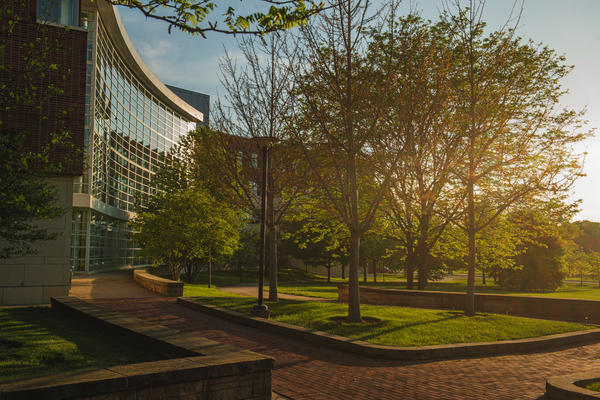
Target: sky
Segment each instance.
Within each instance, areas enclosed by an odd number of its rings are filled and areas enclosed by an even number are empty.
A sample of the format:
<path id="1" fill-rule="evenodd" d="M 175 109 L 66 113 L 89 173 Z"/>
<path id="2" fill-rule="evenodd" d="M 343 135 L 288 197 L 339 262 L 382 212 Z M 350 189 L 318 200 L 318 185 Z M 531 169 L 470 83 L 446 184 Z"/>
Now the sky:
<path id="1" fill-rule="evenodd" d="M 517 30 L 517 35 L 542 43 L 566 56 L 567 63 L 574 66 L 573 70 L 563 81 L 563 86 L 570 91 L 560 101 L 565 106 L 576 110 L 587 109 L 588 128 L 597 130 L 596 137 L 589 139 L 575 149 L 580 152 L 587 152 L 584 170 L 586 176 L 578 180 L 573 190 L 572 199 L 582 199 L 580 210 L 574 219 L 600 222 L 600 25 L 598 21 L 600 14 L 600 0 L 524 0 L 524 7 Z M 136 10 L 125 9 L 121 7 L 119 11 L 126 29 L 137 50 L 151 70 L 165 83 L 208 94 L 212 104 L 223 90 L 219 81 L 219 60 L 224 54 L 225 48 L 233 57 L 237 54 L 236 39 L 230 35 L 211 33 L 205 39 L 199 36 L 192 36 L 174 30 L 169 34 L 165 23 L 146 19 Z M 483 17 L 491 29 L 500 28 L 510 16 L 513 0 L 488 0 Z M 442 0 L 406 0 L 401 5 L 401 12 L 406 13 L 415 8 L 426 19 L 436 20 L 443 8 Z M 258 0 L 249 0 L 258 4 Z"/>

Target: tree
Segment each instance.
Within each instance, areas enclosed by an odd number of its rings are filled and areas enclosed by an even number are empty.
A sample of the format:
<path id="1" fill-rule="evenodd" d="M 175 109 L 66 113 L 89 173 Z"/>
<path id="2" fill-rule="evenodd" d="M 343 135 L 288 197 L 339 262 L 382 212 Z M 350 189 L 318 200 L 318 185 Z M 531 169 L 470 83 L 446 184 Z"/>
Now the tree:
<path id="1" fill-rule="evenodd" d="M 513 226 L 512 230 L 520 238 L 515 254 L 511 257 L 514 262 L 514 266 L 507 268 L 496 270 L 497 283 L 502 286 L 519 290 L 554 290 L 560 286 L 564 277 L 564 260 L 565 250 L 571 240 L 571 234 L 563 229 L 572 214 L 562 207 L 552 210 L 556 205 L 548 204 L 543 207 L 527 208 L 510 213 L 505 219 L 508 226 Z"/>
<path id="2" fill-rule="evenodd" d="M 285 242 L 284 246 L 292 256 L 301 260 L 308 265 L 321 265 L 327 267 L 327 281 L 331 282 L 331 269 L 334 264 L 346 264 L 347 254 L 348 233 L 345 226 L 337 221 L 330 218 L 327 212 L 319 208 L 317 202 L 309 197 L 302 197 L 298 204 L 282 223 L 284 230 L 283 237 Z"/>
<path id="3" fill-rule="evenodd" d="M 199 265 L 204 265 L 223 257 L 232 256 L 237 249 L 242 220 L 237 213 L 225 204 L 214 199 L 207 191 L 200 188 L 194 188 L 163 195 L 159 206 L 152 212 L 140 212 L 132 222 L 135 240 L 141 245 L 143 253 L 154 260 L 154 264 L 166 263 L 169 267 L 172 279 L 178 280 L 182 271 L 186 269 L 186 278 L 191 281 Z"/>
<path id="4" fill-rule="evenodd" d="M 54 239 L 57 235 L 39 226 L 40 221 L 53 219 L 63 214 L 64 210 L 56 204 L 56 192 L 48 179 L 52 174 L 63 171 L 63 163 L 74 160 L 56 157 L 57 150 L 75 153 L 72 148 L 69 133 L 65 131 L 64 121 L 59 118 L 55 121 L 47 121 L 46 107 L 59 99 L 63 92 L 63 84 L 69 76 L 64 66 L 56 62 L 61 49 L 57 41 L 47 35 L 47 27 L 43 24 L 28 21 L 28 2 L 13 0 L 0 3 L 0 161 L 0 248 L 0 259 L 35 253 L 36 242 Z M 14 127 L 20 125 L 14 121 L 24 116 L 30 120 L 39 122 L 39 126 L 46 125 L 54 127 L 44 139 L 33 141 L 34 132 Z M 14 37 L 28 37 L 23 32 L 30 34 L 33 29 L 35 40 L 19 42 Z M 58 115 L 66 116 L 67 110 L 59 107 Z"/>
<path id="5" fill-rule="evenodd" d="M 296 68 L 298 84 L 298 110 L 292 122 L 297 144 L 302 150 L 310 170 L 309 181 L 313 187 L 310 195 L 319 199 L 330 215 L 345 225 L 350 233 L 349 288 L 348 321 L 361 322 L 358 279 L 360 244 L 361 238 L 370 228 L 375 218 L 377 210 L 390 183 L 392 171 L 398 162 L 399 139 L 390 133 L 383 124 L 384 109 L 389 89 L 394 83 L 392 77 L 386 76 L 365 53 L 366 38 L 365 31 L 369 22 L 369 2 L 348 0 L 332 4 L 328 13 L 320 15 L 317 20 L 302 28 L 303 52 L 307 58 Z"/>
<path id="6" fill-rule="evenodd" d="M 589 272 L 591 273 L 592 277 L 598 280 L 598 285 L 600 288 L 600 253 L 598 252 L 592 252 L 587 256 L 589 256 L 589 260 L 590 268 Z"/>
<path id="7" fill-rule="evenodd" d="M 445 12 L 441 18 L 448 25 L 455 48 L 460 57 L 456 70 L 456 127 L 463 137 L 465 159 L 457 166 L 455 178 L 464 190 L 466 200 L 463 204 L 463 219 L 454 221 L 466 231 L 468 240 L 468 276 L 465 314 L 474 315 L 474 284 L 477 252 L 476 247 L 477 234 L 513 205 L 524 200 L 532 200 L 561 195 L 571 187 L 581 170 L 581 158 L 573 152 L 572 145 L 586 138 L 588 133 L 580 131 L 582 113 L 559 109 L 559 98 L 564 92 L 559 82 L 571 69 L 564 64 L 565 59 L 546 47 L 521 40 L 510 28 L 485 35 L 482 17 L 484 2 L 472 0 L 466 8 L 456 1 L 454 14 Z"/>
<path id="8" fill-rule="evenodd" d="M 418 288 L 423 291 L 435 261 L 431 251 L 459 210 L 460 199 L 453 181 L 453 173 L 461 157 L 461 135 L 450 127 L 454 122 L 452 108 L 455 101 L 453 87 L 455 54 L 443 23 L 431 24 L 414 15 L 409 15 L 392 22 L 392 29 L 381 34 L 375 34 L 370 45 L 371 53 L 388 75 L 393 77 L 397 82 L 386 118 L 397 136 L 404 138 L 404 150 L 393 174 L 393 179 L 382 210 L 387 223 L 387 235 L 405 250 L 406 261 L 407 289 L 413 289 L 413 271 L 418 270 Z"/>
<path id="9" fill-rule="evenodd" d="M 274 138 L 277 142 L 270 151 L 268 170 L 267 207 L 269 279 L 269 301 L 278 301 L 277 282 L 278 263 L 277 258 L 278 227 L 282 218 L 300 194 L 304 185 L 298 161 L 298 155 L 293 146 L 289 145 L 289 133 L 285 128 L 285 122 L 292 110 L 293 98 L 291 94 L 294 86 L 293 65 L 295 64 L 297 47 L 290 46 L 286 33 L 278 33 L 261 40 L 242 39 L 239 44 L 246 66 L 241 68 L 236 65 L 227 52 L 220 64 L 221 72 L 221 82 L 225 89 L 224 104 L 219 100 L 216 105 L 216 114 L 213 118 L 215 129 L 227 135 L 214 135 L 221 139 L 213 153 L 219 155 L 226 162 L 212 165 L 232 183 L 233 201 L 258 218 L 261 206 L 260 200 L 252 188 L 251 182 L 260 184 L 259 174 L 251 172 L 241 164 L 235 142 L 241 143 L 238 138 L 245 138 L 246 147 L 254 147 L 256 154 L 261 152 L 252 139 L 266 137 Z"/>
<path id="10" fill-rule="evenodd" d="M 373 281 L 377 282 L 377 268 L 382 265 L 382 260 L 387 259 L 394 245 L 388 238 L 381 234 L 379 229 L 374 229 L 363 236 L 363 240 L 361 242 L 360 257 L 364 275 L 363 279 L 366 284 L 369 264 L 371 267 L 371 271 L 373 274 Z"/>
<path id="11" fill-rule="evenodd" d="M 254 7 L 252 12 L 246 15 L 239 13 L 230 5 L 222 8 L 221 19 L 213 18 L 219 9 L 219 3 L 209 0 L 106 0 L 111 4 L 139 10 L 148 18 L 159 20 L 168 23 L 169 33 L 173 27 L 189 34 L 200 35 L 205 38 L 207 32 L 214 32 L 228 34 L 263 34 L 283 30 L 302 25 L 312 16 L 322 10 L 323 5 L 312 0 L 292 0 L 288 1 L 268 0 L 260 0 L 257 5 L 264 5 L 267 10 Z"/>

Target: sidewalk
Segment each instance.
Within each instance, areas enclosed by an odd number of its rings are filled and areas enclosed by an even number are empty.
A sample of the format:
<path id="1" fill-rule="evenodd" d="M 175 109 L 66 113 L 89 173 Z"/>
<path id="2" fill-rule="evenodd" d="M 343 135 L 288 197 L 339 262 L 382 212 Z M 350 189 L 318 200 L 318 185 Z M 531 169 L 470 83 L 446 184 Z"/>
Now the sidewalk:
<path id="1" fill-rule="evenodd" d="M 242 284 L 233 286 L 229 286 L 219 287 L 219 291 L 220 290 L 245 296 L 256 297 L 258 296 L 258 291 L 257 284 L 253 284 Z M 329 302 L 336 302 L 334 300 L 323 298 L 294 295 L 286 294 L 282 293 L 278 293 L 278 299 L 299 300 L 306 301 Z M 265 299 L 268 299 L 269 294 L 269 290 L 264 290 L 263 293 Z M 268 289 L 268 285 L 265 285 L 265 289 Z"/>
<path id="2" fill-rule="evenodd" d="M 158 297 L 159 295 L 144 288 L 133 281 L 132 276 L 132 270 L 120 270 L 116 271 L 103 272 L 92 274 L 87 274 L 75 273 L 72 279 L 69 295 L 77 297 L 81 299 L 103 299 L 126 298 L 137 298 Z"/>

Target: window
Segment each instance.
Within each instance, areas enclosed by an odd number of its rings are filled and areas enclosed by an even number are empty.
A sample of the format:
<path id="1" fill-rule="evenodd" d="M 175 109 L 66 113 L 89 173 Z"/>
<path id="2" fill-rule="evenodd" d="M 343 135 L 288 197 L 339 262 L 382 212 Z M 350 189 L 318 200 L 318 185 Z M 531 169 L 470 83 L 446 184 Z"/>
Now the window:
<path id="1" fill-rule="evenodd" d="M 251 166 L 254 168 L 258 168 L 258 154 L 253 152 L 251 154 Z"/>
<path id="2" fill-rule="evenodd" d="M 37 15 L 38 21 L 44 22 L 55 23 L 64 25 L 75 26 L 79 26 L 79 0 L 38 0 L 38 4 Z"/>

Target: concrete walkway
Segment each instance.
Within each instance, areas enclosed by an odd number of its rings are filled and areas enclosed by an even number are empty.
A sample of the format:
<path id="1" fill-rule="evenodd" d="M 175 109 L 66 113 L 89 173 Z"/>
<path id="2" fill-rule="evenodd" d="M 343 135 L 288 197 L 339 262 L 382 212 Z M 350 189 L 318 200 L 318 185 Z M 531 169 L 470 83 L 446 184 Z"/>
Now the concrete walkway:
<path id="1" fill-rule="evenodd" d="M 132 276 L 132 270 L 121 270 L 91 274 L 82 274 L 78 273 L 74 274 L 71 284 L 70 296 L 74 296 L 83 299 L 99 299 L 122 298 L 136 298 L 159 297 L 159 295 L 144 288 L 133 281 Z"/>
<path id="2" fill-rule="evenodd" d="M 220 290 L 241 295 L 245 296 L 254 297 L 258 297 L 258 289 L 257 284 L 253 283 L 254 284 L 245 284 L 230 286 L 219 287 L 219 291 Z M 335 302 L 335 300 L 328 299 L 324 298 L 295 295 L 286 294 L 282 293 L 278 293 L 278 298 L 282 299 L 297 300 L 307 301 L 330 302 Z M 265 299 L 268 299 L 269 294 L 269 290 L 264 290 L 263 293 Z M 268 285 L 265 285 L 265 288 L 268 288 Z"/>

